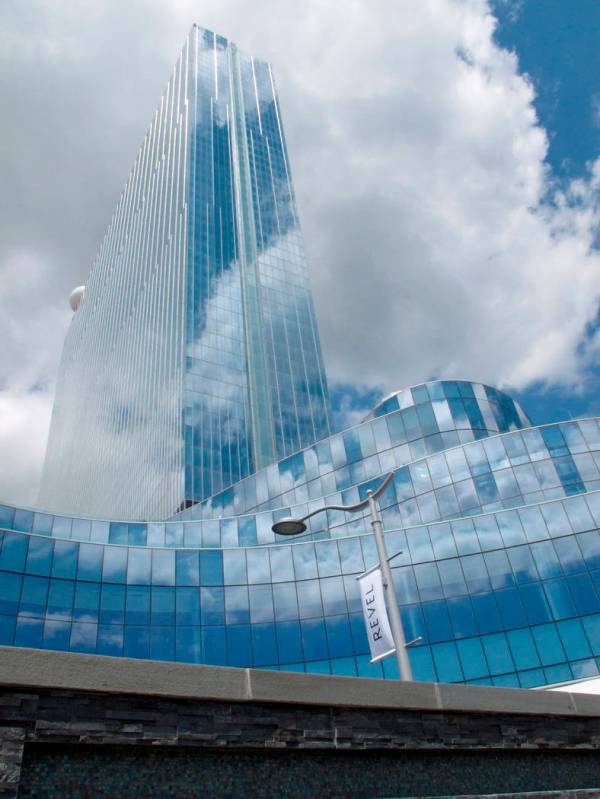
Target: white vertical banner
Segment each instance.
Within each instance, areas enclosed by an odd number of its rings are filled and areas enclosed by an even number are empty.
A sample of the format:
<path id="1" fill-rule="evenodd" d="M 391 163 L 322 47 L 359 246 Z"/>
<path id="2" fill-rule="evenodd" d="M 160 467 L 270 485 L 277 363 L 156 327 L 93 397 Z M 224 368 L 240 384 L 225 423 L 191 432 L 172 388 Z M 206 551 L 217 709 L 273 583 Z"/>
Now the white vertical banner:
<path id="1" fill-rule="evenodd" d="M 373 663 L 395 652 L 395 647 L 386 609 L 381 569 L 377 568 L 358 578 L 359 582 L 362 608 L 371 655 L 371 662 Z"/>

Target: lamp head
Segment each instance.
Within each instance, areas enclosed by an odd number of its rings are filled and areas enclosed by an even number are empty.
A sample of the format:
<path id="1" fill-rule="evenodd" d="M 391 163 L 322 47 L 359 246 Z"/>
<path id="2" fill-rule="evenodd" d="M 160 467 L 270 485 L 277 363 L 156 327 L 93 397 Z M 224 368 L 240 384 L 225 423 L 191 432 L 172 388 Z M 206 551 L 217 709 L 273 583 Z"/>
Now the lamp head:
<path id="1" fill-rule="evenodd" d="M 288 535 L 288 536 L 300 534 L 306 531 L 307 527 L 302 519 L 290 518 L 283 518 L 273 524 L 272 527 L 273 532 L 279 535 Z"/>

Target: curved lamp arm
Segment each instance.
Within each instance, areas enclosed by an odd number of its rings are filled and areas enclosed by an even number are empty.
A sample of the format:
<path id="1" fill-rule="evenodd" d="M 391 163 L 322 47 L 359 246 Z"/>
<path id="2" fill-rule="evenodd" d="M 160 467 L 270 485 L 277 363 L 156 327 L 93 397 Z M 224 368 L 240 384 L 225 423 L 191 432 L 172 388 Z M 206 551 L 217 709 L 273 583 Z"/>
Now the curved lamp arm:
<path id="1" fill-rule="evenodd" d="M 359 510 L 365 507 L 369 504 L 369 499 L 375 499 L 385 490 L 393 478 L 393 471 L 386 476 L 386 477 L 375 492 L 368 491 L 368 497 L 357 504 L 351 505 L 327 505 L 319 508 L 311 512 L 300 518 L 283 518 L 273 524 L 272 527 L 273 532 L 280 535 L 296 535 L 304 532 L 307 530 L 305 523 L 308 519 L 324 511 L 331 510 L 337 510 L 351 512 Z"/>
<path id="2" fill-rule="evenodd" d="M 356 504 L 352 505 L 327 505 L 313 511 L 302 517 L 302 522 L 317 514 L 328 510 L 337 510 L 351 512 L 359 510 L 367 506 L 369 502 L 369 497 Z M 376 490 L 375 492 L 369 492 L 372 498 L 376 498 L 387 488 L 393 477 L 393 473 L 389 473 L 384 480 Z"/>

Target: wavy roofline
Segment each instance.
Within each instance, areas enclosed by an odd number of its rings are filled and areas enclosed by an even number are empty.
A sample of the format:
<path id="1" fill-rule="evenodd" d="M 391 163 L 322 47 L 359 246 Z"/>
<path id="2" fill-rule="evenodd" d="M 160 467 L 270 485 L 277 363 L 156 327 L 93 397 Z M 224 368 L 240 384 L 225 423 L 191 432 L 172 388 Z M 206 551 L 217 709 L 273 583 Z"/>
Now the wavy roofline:
<path id="1" fill-rule="evenodd" d="M 65 541 L 78 544 L 82 543 L 97 546 L 106 546 L 133 549 L 192 552 L 201 550 L 222 551 L 256 549 L 267 547 L 279 547 L 290 544 L 312 544 L 357 538 L 372 534 L 371 529 L 349 535 L 335 536 L 315 540 L 307 537 L 314 534 L 309 532 L 278 541 L 263 543 L 253 546 L 182 547 L 178 546 L 155 546 L 101 542 L 71 538 L 67 539 L 59 536 L 45 535 L 39 532 L 14 530 L 0 526 L 0 533 L 5 533 L 30 536 L 46 540 Z M 600 494 L 600 488 L 594 490 L 572 495 L 550 499 L 543 499 L 538 502 L 467 515 L 413 525 L 383 529 L 386 535 L 400 532 L 407 533 L 416 530 L 463 521 L 493 516 L 500 514 L 562 502 L 581 497 Z M 442 558 L 436 557 L 430 562 L 449 559 L 457 557 L 455 554 Z M 487 551 L 496 551 L 510 548 L 504 545 Z M 397 552 L 389 556 L 390 561 L 403 553 Z M 565 536 L 573 534 L 566 531 Z M 564 536 L 553 536 L 553 538 L 559 538 Z"/>
<path id="2" fill-rule="evenodd" d="M 219 516 L 207 519 L 178 520 L 172 519 L 163 519 L 139 520 L 91 517 L 83 516 L 67 515 L 46 510 L 42 508 L 38 508 L 13 504 L 0 501 L 0 505 L 12 509 L 52 516 L 71 520 L 75 519 L 84 521 L 110 523 L 118 523 L 136 525 L 142 526 L 152 524 L 201 524 L 205 522 L 223 521 L 240 519 L 257 516 L 264 513 L 270 513 L 274 514 L 281 511 L 289 510 L 289 508 L 294 506 L 281 506 L 277 508 L 235 515 L 225 516 Z M 484 439 L 477 439 L 480 441 L 501 437 L 529 430 L 537 430 L 545 428 L 580 423 L 578 422 L 594 421 L 600 424 L 600 416 L 593 416 L 589 417 L 580 417 L 573 419 L 564 420 L 560 422 L 552 422 L 541 425 L 536 425 L 511 431 L 507 431 L 502 433 L 497 433 Z M 398 466 L 391 470 L 395 472 L 400 469 L 406 468 L 413 464 L 447 452 L 463 448 L 475 442 L 475 441 L 447 448 L 420 458 L 408 462 L 402 466 Z M 383 473 L 363 482 L 369 483 L 381 478 L 385 475 Z M 478 515 L 486 515 L 484 514 L 470 514 L 454 518 L 472 518 Z M 307 504 L 316 502 L 319 500 L 310 500 L 306 503 L 298 503 L 301 504 Z M 563 497 L 556 500 L 542 500 L 542 502 L 547 501 L 560 501 Z M 318 498 L 324 499 L 332 494 Z M 357 484 L 348 488 L 353 488 L 361 484 Z M 426 524 L 434 524 L 442 522 L 432 522 Z M 594 491 L 584 493 L 592 494 Z M 340 489 L 341 492 L 348 489 Z M 528 505 L 517 507 L 529 507 Z M 425 526 L 425 523 L 417 527 Z M 446 523 L 450 520 L 443 520 Z M 66 540 L 76 540 L 74 539 L 63 539 Z M 136 546 L 134 545 L 123 545 L 126 546 Z M 45 538 L 52 537 L 46 535 Z M 32 535 L 37 533 L 30 532 Z"/>

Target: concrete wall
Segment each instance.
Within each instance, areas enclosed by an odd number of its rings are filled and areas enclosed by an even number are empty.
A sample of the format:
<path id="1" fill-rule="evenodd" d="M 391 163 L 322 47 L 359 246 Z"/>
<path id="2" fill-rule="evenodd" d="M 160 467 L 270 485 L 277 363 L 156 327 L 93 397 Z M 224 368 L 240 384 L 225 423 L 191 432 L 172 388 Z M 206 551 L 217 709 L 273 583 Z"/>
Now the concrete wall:
<path id="1" fill-rule="evenodd" d="M 589 797 L 600 794 L 600 698 L 576 694 L 416 683 L 412 684 L 148 662 L 0 647 L 0 796 L 71 796 L 108 796 L 315 796 L 419 796 L 586 790 Z"/>

